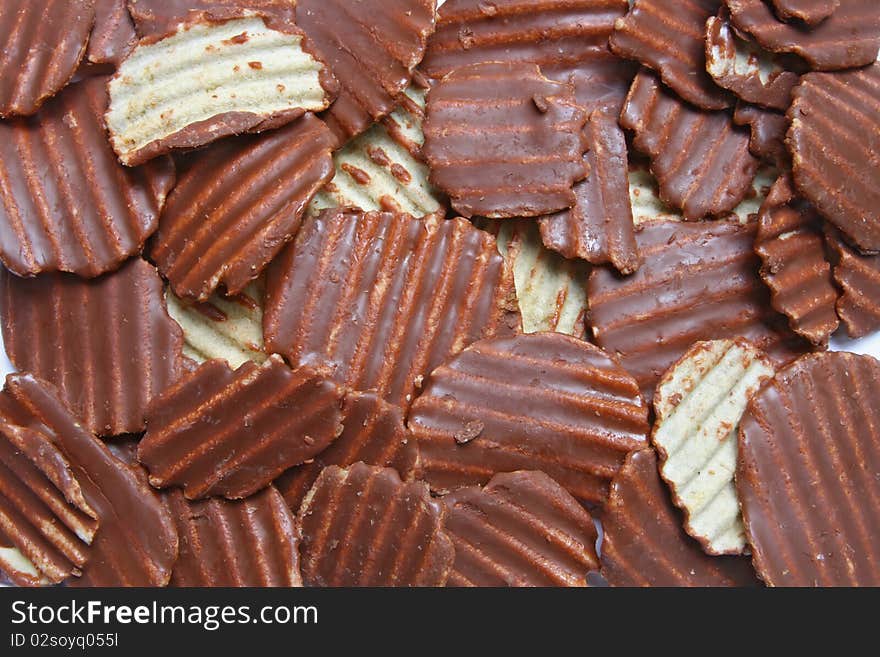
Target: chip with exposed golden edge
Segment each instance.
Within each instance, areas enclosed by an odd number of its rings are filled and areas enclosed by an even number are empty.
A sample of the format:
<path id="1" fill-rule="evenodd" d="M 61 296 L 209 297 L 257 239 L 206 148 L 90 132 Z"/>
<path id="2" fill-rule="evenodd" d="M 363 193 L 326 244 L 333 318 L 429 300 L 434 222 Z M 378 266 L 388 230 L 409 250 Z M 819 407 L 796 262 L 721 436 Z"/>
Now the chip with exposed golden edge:
<path id="1" fill-rule="evenodd" d="M 346 469 L 331 466 L 324 469 L 307 495 L 297 515 L 297 527 L 301 535 L 301 569 L 306 586 L 344 587 L 349 586 L 443 586 L 447 581 L 455 558 L 453 543 L 443 529 L 445 507 L 441 501 L 432 499 L 426 485 L 421 482 L 402 482 L 396 470 L 357 463 Z"/>
<path id="2" fill-rule="evenodd" d="M 653 401 L 656 417 L 651 440 L 660 457 L 660 473 L 671 489 L 673 502 L 684 511 L 684 529 L 711 555 L 742 554 L 747 545 L 734 483 L 737 458 L 737 441 L 739 422 L 749 400 L 775 372 L 771 359 L 743 338 L 696 343 L 660 380 Z"/>
<path id="3" fill-rule="evenodd" d="M 495 475 L 484 488 L 470 487 L 457 490 L 442 499 L 448 509 L 444 526 L 455 547 L 455 562 L 447 586 L 468 587 L 587 586 L 587 573 L 599 570 L 596 549 L 597 531 L 590 514 L 563 488 L 543 472 L 519 471 Z"/>
<path id="4" fill-rule="evenodd" d="M 105 116 L 112 146 L 123 163 L 133 166 L 176 148 L 190 148 L 204 145 L 226 136 L 277 128 L 298 118 L 308 111 L 319 111 L 328 107 L 338 87 L 323 63 L 312 55 L 301 31 L 293 23 L 246 14 L 242 17 L 215 22 L 200 17 L 179 25 L 174 33 L 159 39 L 144 38 L 123 61 L 109 83 L 110 104 Z"/>
<path id="5" fill-rule="evenodd" d="M 244 498 L 263 489 L 285 470 L 308 461 L 329 446 L 342 432 L 342 413 L 343 391 L 316 370 L 306 367 L 293 370 L 277 355 L 272 355 L 261 367 L 249 361 L 233 371 L 224 360 L 207 361 L 154 401 L 148 414 L 147 431 L 138 448 L 138 460 L 148 468 L 152 485 L 161 488 L 180 485 L 188 499 L 199 499 L 214 495 L 235 499 Z"/>
<path id="6" fill-rule="evenodd" d="M 524 63 L 499 63 L 491 62 L 458 68 L 435 84 L 428 93 L 423 152 L 430 169 L 430 181 L 450 197 L 453 208 L 465 217 L 480 216 L 495 218 L 540 216 L 570 208 L 576 203 L 573 185 L 586 178 L 589 171 L 582 155 L 589 149 L 584 129 L 589 114 L 576 103 L 573 84 L 555 82 L 545 77 L 537 65 Z"/>
<path id="7" fill-rule="evenodd" d="M 849 246 L 833 227 L 826 226 L 826 240 L 830 249 L 834 266 L 833 271 L 834 278 L 841 291 L 841 295 L 837 303 L 836 310 L 850 337 L 860 338 L 880 329 L 880 255 L 872 256 L 863 256 Z"/>
<path id="8" fill-rule="evenodd" d="M 127 0 L 128 10 L 134 22 L 139 36 L 143 37 L 150 36 L 156 38 L 172 33 L 178 25 L 199 16 L 215 21 L 220 21 L 242 17 L 243 10 L 252 14 L 272 17 L 280 21 L 293 22 L 296 3 L 292 0 Z"/>
<path id="9" fill-rule="evenodd" d="M 444 494 L 466 486 L 485 484 L 497 473 L 519 470 L 542 470 L 582 502 L 601 503 L 606 499 L 610 482 L 628 452 L 647 444 L 648 409 L 633 378 L 602 350 L 586 342 L 559 333 L 543 333 L 479 341 L 432 372 L 426 380 L 422 394 L 414 402 L 406 420 L 419 448 L 415 476 L 428 482 L 434 492 Z"/>

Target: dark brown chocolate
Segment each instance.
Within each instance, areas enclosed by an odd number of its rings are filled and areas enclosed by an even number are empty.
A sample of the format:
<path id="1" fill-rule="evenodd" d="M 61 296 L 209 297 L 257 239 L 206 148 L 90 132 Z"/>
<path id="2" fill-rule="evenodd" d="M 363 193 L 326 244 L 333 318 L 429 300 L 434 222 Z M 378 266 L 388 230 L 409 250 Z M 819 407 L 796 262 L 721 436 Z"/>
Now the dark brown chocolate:
<path id="1" fill-rule="evenodd" d="M 834 262 L 833 276 L 842 293 L 837 304 L 837 313 L 844 324 L 850 337 L 860 338 L 880 329 L 880 255 L 872 256 L 863 256 L 849 246 L 833 227 L 826 226 L 826 239 Z"/>
<path id="2" fill-rule="evenodd" d="M 772 586 L 880 586 L 880 549 L 876 539 L 880 532 L 880 427 L 880 362 L 871 357 L 844 353 L 808 354 L 782 371 L 751 400 L 740 426 L 739 453 L 736 481 L 755 569 L 764 581 Z"/>
<path id="3" fill-rule="evenodd" d="M 432 499 L 425 484 L 420 482 L 403 483 L 395 470 L 358 463 L 347 469 L 331 466 L 323 470 L 305 500 L 297 516 L 297 527 L 301 534 L 301 569 L 306 586 L 444 586 L 451 571 L 455 554 L 452 542 L 443 529 L 445 508 L 442 502 Z"/>
<path id="4" fill-rule="evenodd" d="M 136 36 L 132 19 L 128 11 L 126 0 L 95 0 L 95 23 L 90 36 L 85 59 L 91 64 L 110 64 L 117 65 L 130 51 L 134 47 Z"/>
<path id="5" fill-rule="evenodd" d="M 620 125 L 634 132 L 633 146 L 651 158 L 651 171 L 658 181 L 661 197 L 664 202 L 681 210 L 687 220 L 726 216 L 748 196 L 760 162 L 749 152 L 749 132 L 733 124 L 729 112 L 706 112 L 695 109 L 664 88 L 655 75 L 644 69 L 636 77 L 620 118 Z"/>
<path id="6" fill-rule="evenodd" d="M 660 586 L 665 587 L 752 587 L 758 583 L 747 558 L 735 556 L 710 556 L 704 553 L 699 543 L 685 533 L 680 512 L 673 505 L 658 472 L 657 457 L 652 449 L 643 449 L 630 454 L 611 486 L 611 495 L 602 518 L 604 533 L 601 552 L 602 574 L 611 586 L 628 587 Z"/>
<path id="7" fill-rule="evenodd" d="M 375 390 L 384 400 L 407 407 L 423 377 L 438 365 L 474 341 L 520 329 L 512 273 L 498 252 L 494 238 L 461 219 L 448 221 L 416 220 L 409 216 L 386 213 L 347 213 L 336 209 L 305 221 L 295 241 L 273 262 L 268 275 L 264 322 L 266 350 L 284 355 L 293 365 L 314 364 L 329 367 L 335 380 L 355 390 Z"/>
<path id="8" fill-rule="evenodd" d="M 138 258 L 130 261 L 117 272 L 89 281 L 67 274 L 45 274 L 33 279 L 22 279 L 6 272 L 0 273 L 0 310 L 4 343 L 10 359 L 18 370 L 31 372 L 58 387 L 62 396 L 88 429 L 102 437 L 143 431 L 147 404 L 175 381 L 181 373 L 183 340 L 180 328 L 167 314 L 161 278 L 151 265 Z"/>
<path id="9" fill-rule="evenodd" d="M 431 171 L 430 179 L 433 185 L 450 196 L 452 207 L 464 217 L 481 216 L 495 218 L 544 215 L 570 208 L 576 203 L 573 184 L 586 178 L 588 172 L 583 156 L 589 147 L 583 129 L 588 119 L 588 113 L 576 103 L 573 84 L 555 82 L 545 77 L 537 65 L 522 63 L 483 63 L 457 69 L 432 87 L 428 94 L 423 152 Z"/>
<path id="10" fill-rule="evenodd" d="M 670 2 L 666 0 L 634 0 L 626 17 L 617 21 L 610 39 L 611 49 L 620 56 L 635 60 L 657 72 L 665 84 L 687 101 L 705 110 L 719 110 L 732 106 L 732 96 L 716 84 L 706 71 L 705 46 L 705 26 L 708 19 L 717 15 L 721 0 L 693 0 Z"/>
<path id="11" fill-rule="evenodd" d="M 880 253 L 880 162 L 877 155 L 880 151 L 880 62 L 863 69 L 839 73 L 811 73 L 804 76 L 794 91 L 794 100 L 787 116 L 792 123 L 786 141 L 792 155 L 794 182 L 802 196 L 816 207 L 819 212 L 844 233 L 847 239 L 864 253 Z M 880 22 L 880 14 L 874 5 L 873 13 Z"/>
<path id="12" fill-rule="evenodd" d="M 543 470 L 582 502 L 601 503 L 607 498 L 609 483 L 628 452 L 647 443 L 648 408 L 640 394 L 635 380 L 604 352 L 588 343 L 561 334 L 541 333 L 478 342 L 431 373 L 408 415 L 407 424 L 416 440 L 418 455 L 415 477 L 427 481 L 434 492 L 444 494 L 466 486 L 485 484 L 497 473 L 519 470 Z"/>
<path id="13" fill-rule="evenodd" d="M 33 117 L 0 123 L 0 230 L 0 258 L 5 266 L 20 276 L 32 276 L 41 272 L 66 271 L 86 277 L 94 277 L 117 268 L 127 259 L 140 251 L 146 240 L 156 229 L 165 199 L 175 181 L 173 161 L 164 157 L 137 168 L 122 167 L 107 141 L 102 115 L 107 107 L 106 77 L 95 77 L 70 86 L 47 104 Z"/>
<path id="14" fill-rule="evenodd" d="M 838 294 L 832 279 L 831 267 L 825 257 L 825 245 L 821 230 L 821 220 L 813 208 L 796 196 L 790 177 L 785 175 L 777 180 L 761 207 L 755 241 L 755 250 L 762 260 L 761 277 L 771 290 L 771 301 L 774 308 L 788 317 L 792 330 L 817 346 L 826 346 L 831 335 L 837 330 L 839 323 L 835 310 Z"/>
<path id="15" fill-rule="evenodd" d="M 596 110 L 591 116 L 586 128 L 590 149 L 584 157 L 590 172 L 589 178 L 575 185 L 576 203 L 572 209 L 540 220 L 541 235 L 544 245 L 568 258 L 581 258 L 593 264 L 612 263 L 622 274 L 630 274 L 638 268 L 640 260 L 635 240 L 628 176 L 628 161 L 626 140 L 615 116 L 604 110 Z"/>
<path id="16" fill-rule="evenodd" d="M 520 471 L 495 475 L 484 488 L 472 487 L 461 489 L 443 498 L 448 510 L 444 526 L 455 547 L 455 563 L 447 585 L 456 587 L 543 586 L 587 586 L 587 573 L 598 570 L 599 561 L 596 552 L 597 530 L 589 513 L 564 489 L 544 473 Z"/>
<path id="17" fill-rule="evenodd" d="M 771 0 L 777 15 L 782 20 L 795 23 L 799 21 L 811 26 L 817 25 L 833 14 L 840 7 L 840 0 Z"/>
<path id="18" fill-rule="evenodd" d="M 740 102 L 736 107 L 733 120 L 736 125 L 748 126 L 750 130 L 749 150 L 752 154 L 765 162 L 780 168 L 788 168 L 789 156 L 785 143 L 785 139 L 789 126 L 788 118 L 784 114 Z"/>
<path id="19" fill-rule="evenodd" d="M 235 499 L 245 498 L 263 489 L 285 470 L 310 460 L 334 441 L 341 434 L 343 391 L 312 368 L 290 369 L 278 355 L 273 355 L 261 367 L 249 361 L 234 371 L 224 361 L 214 360 L 206 362 L 153 402 L 147 418 L 147 431 L 138 448 L 138 460 L 149 469 L 151 485 L 162 488 L 180 485 L 188 499 L 199 499 L 214 495 Z"/>

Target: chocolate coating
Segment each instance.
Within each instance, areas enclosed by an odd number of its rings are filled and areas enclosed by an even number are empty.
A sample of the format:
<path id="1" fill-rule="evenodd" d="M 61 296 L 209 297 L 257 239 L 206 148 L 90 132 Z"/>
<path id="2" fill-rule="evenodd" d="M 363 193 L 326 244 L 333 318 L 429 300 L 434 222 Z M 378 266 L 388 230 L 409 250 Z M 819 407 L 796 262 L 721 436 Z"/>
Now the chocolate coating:
<path id="1" fill-rule="evenodd" d="M 90 36 L 85 59 L 91 64 L 110 64 L 117 65 L 130 51 L 136 40 L 136 36 L 132 19 L 128 11 L 126 0 L 95 0 L 95 23 Z"/>
<path id="2" fill-rule="evenodd" d="M 840 0 L 771 0 L 777 15 L 780 19 L 790 22 L 800 21 L 811 26 L 819 24 L 833 14 L 840 7 Z"/>
<path id="3" fill-rule="evenodd" d="M 860 338 L 880 329 L 880 255 L 872 256 L 863 256 L 849 246 L 842 238 L 839 232 L 830 226 L 826 226 L 826 239 L 834 265 L 833 273 L 835 281 L 842 292 L 837 304 L 837 312 L 851 338 Z"/>
<path id="4" fill-rule="evenodd" d="M 774 165 L 778 168 L 787 168 L 790 157 L 784 142 L 789 126 L 789 121 L 785 114 L 781 114 L 777 112 L 741 102 L 736 107 L 733 120 L 736 125 L 750 127 L 749 151 L 766 163 Z"/>

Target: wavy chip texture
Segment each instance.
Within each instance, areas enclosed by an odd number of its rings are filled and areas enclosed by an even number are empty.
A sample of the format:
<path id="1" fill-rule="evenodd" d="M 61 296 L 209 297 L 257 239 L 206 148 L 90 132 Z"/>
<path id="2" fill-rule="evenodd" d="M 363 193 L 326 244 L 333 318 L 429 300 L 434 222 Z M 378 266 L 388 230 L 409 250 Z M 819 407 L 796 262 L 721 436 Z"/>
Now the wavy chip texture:
<path id="1" fill-rule="evenodd" d="M 716 15 L 720 6 L 720 0 L 681 0 L 674 2 L 663 0 L 634 0 L 627 15 L 617 21 L 610 39 L 611 49 L 620 56 L 635 60 L 657 72 L 665 84 L 685 100 L 705 110 L 720 110 L 732 105 L 730 95 L 716 85 L 706 71 L 705 46 L 705 26 L 708 19 Z"/>
<path id="2" fill-rule="evenodd" d="M 588 343 L 561 334 L 543 333 L 480 341 L 432 372 L 421 395 L 415 400 L 406 421 L 419 449 L 415 476 L 428 482 L 435 493 L 444 494 L 465 486 L 485 484 L 497 473 L 519 470 L 543 470 L 582 502 L 601 503 L 606 499 L 610 482 L 628 452 L 646 444 L 648 428 L 648 410 L 634 379 L 601 350 Z"/>
<path id="3" fill-rule="evenodd" d="M 665 89 L 654 75 L 643 69 L 636 77 L 620 118 L 620 125 L 634 132 L 634 147 L 651 158 L 650 168 L 659 184 L 661 198 L 668 204 L 681 209 L 686 219 L 696 220 L 708 217 L 723 217 L 735 209 L 747 197 L 760 163 L 749 151 L 749 132 L 734 125 L 728 112 L 707 112 L 696 110 Z"/>
<path id="4" fill-rule="evenodd" d="M 175 148 L 197 147 L 226 136 L 275 128 L 290 122 L 308 111 L 320 111 L 328 106 L 335 92 L 335 81 L 330 79 L 323 64 L 309 52 L 302 33 L 295 26 L 254 16 L 220 22 L 196 21 L 183 24 L 172 35 L 159 39 L 142 39 L 121 65 L 109 84 L 110 103 L 106 119 L 112 145 L 122 163 L 134 166 Z"/>
<path id="5" fill-rule="evenodd" d="M 627 0 L 508 0 L 501 2 L 487 3 L 481 0 L 449 0 L 438 10 L 437 29 L 428 41 L 428 48 L 420 68 L 431 78 L 440 79 L 454 70 L 468 65 L 489 62 L 525 62 L 538 64 L 545 76 L 561 82 L 570 80 L 574 83 L 577 102 L 590 110 L 603 107 L 618 111 L 635 72 L 633 64 L 615 56 L 608 47 L 608 40 L 616 20 L 627 12 Z"/>
<path id="6" fill-rule="evenodd" d="M 95 20 L 95 0 L 5 0 L 0 7 L 0 31 L 4 42 L 0 67 L 0 117 L 26 116 L 35 113 L 44 102 L 62 89 L 74 75 L 86 51 L 89 35 Z"/>
<path id="7" fill-rule="evenodd" d="M 673 505 L 657 470 L 657 457 L 652 449 L 643 449 L 630 454 L 613 483 L 603 519 L 603 536 L 601 560 L 601 573 L 612 587 L 646 587 L 653 586 L 676 587 L 751 587 L 758 583 L 747 559 L 735 556 L 713 557 L 704 553 L 699 544 L 684 532 L 679 512 Z"/>
<path id="8" fill-rule="evenodd" d="M 237 295 L 255 278 L 295 235 L 309 202 L 332 176 L 331 148 L 334 138 L 322 121 L 310 113 L 294 122 L 270 133 L 222 141 L 197 154 L 177 183 L 163 211 L 161 224 L 150 251 L 153 260 L 178 296 L 203 302 L 221 286 L 228 295 Z"/>
<path id="9" fill-rule="evenodd" d="M 771 0 L 777 15 L 783 20 L 789 22 L 801 21 L 812 26 L 820 23 L 834 13 L 840 5 L 840 0 Z"/>
<path id="10" fill-rule="evenodd" d="M 90 36 L 86 53 L 86 60 L 90 64 L 107 64 L 118 65 L 135 45 L 136 36 L 132 18 L 128 11 L 127 0 L 95 0 L 95 23 Z"/>
<path id="11" fill-rule="evenodd" d="M 516 220 L 479 220 L 477 225 L 495 236 L 500 251 L 513 272 L 519 309 L 521 314 L 524 333 L 532 333 L 548 331 L 563 333 L 584 339 L 586 329 L 585 320 L 587 312 L 586 284 L 589 274 L 589 264 L 579 260 L 570 260 L 544 247 L 538 226 L 532 219 Z"/>
<path id="12" fill-rule="evenodd" d="M 333 379 L 355 390 L 374 390 L 391 403 L 407 407 L 423 376 L 473 341 L 518 330 L 521 322 L 516 308 L 513 275 L 497 250 L 494 238 L 461 219 L 446 221 L 412 219 L 408 214 L 327 212 L 305 221 L 296 239 L 273 264 L 268 275 L 264 327 L 266 350 L 284 355 L 293 365 L 317 365 L 331 368 Z"/>
<path id="13" fill-rule="evenodd" d="M 711 555 L 742 554 L 747 546 L 734 481 L 737 459 L 737 439 L 740 420 L 749 400 L 775 372 L 772 360 L 744 339 L 697 342 L 661 379 L 654 397 L 656 419 L 651 440 L 660 455 L 660 473 L 671 489 L 673 502 L 684 511 L 684 529 Z"/>
<path id="14" fill-rule="evenodd" d="M 445 510 L 442 502 L 431 498 L 427 486 L 420 482 L 402 482 L 396 470 L 357 463 L 346 469 L 333 466 L 324 469 L 307 496 L 297 516 L 297 527 L 301 534 L 301 565 L 304 582 L 308 586 L 344 587 L 349 586 L 445 586 L 456 556 L 452 542 L 443 529 Z"/>
<path id="15" fill-rule="evenodd" d="M 200 499 L 211 496 L 223 496 L 229 499 L 242 499 L 263 489 L 285 470 L 310 460 L 334 441 L 342 431 L 342 390 L 311 368 L 290 369 L 278 355 L 272 355 L 261 367 L 249 361 L 233 371 L 225 361 L 215 360 L 206 362 L 155 401 L 150 410 L 146 433 L 138 448 L 138 460 L 149 469 L 151 485 L 161 488 L 181 486 L 187 499 Z"/>
<path id="16" fill-rule="evenodd" d="M 880 253 L 880 125 L 880 62 L 867 68 L 841 73 L 811 73 L 804 76 L 794 91 L 794 100 L 788 114 L 791 124 L 786 143 L 792 153 L 794 182 L 799 192 L 825 217 L 864 253 Z"/>
<path id="17" fill-rule="evenodd" d="M 598 109 L 591 116 L 586 128 L 590 149 L 584 157 L 590 171 L 589 177 L 575 185 L 576 204 L 569 210 L 540 220 L 541 235 L 544 245 L 570 259 L 580 258 L 594 264 L 612 263 L 622 274 L 630 274 L 638 268 L 639 262 L 629 191 L 627 149 L 625 137 L 618 124 L 617 116 Z"/>
<path id="18" fill-rule="evenodd" d="M 66 274 L 48 274 L 32 279 L 21 279 L 7 273 L 0 273 L 0 307 L 4 344 L 10 359 L 18 370 L 31 372 L 58 387 L 62 397 L 89 430 L 101 436 L 112 436 L 143 431 L 147 405 L 177 379 L 182 370 L 182 333 L 165 309 L 162 280 L 152 266 L 139 258 L 130 261 L 117 272 L 89 281 Z"/>
<path id="19" fill-rule="evenodd" d="M 635 275 L 623 279 L 608 267 L 594 269 L 589 280 L 590 323 L 596 344 L 618 358 L 622 366 L 636 378 L 646 398 L 651 398 L 659 378 L 697 341 L 744 337 L 782 362 L 804 348 L 784 325 L 784 319 L 769 306 L 769 294 L 758 275 L 759 261 L 752 248 L 757 226 L 731 221 L 692 223 L 657 221 L 644 224 L 636 239 L 645 262 Z"/>
<path id="20" fill-rule="evenodd" d="M 768 0 L 724 0 L 730 12 L 732 24 L 739 30 L 751 36 L 763 47 L 773 52 L 793 53 L 803 58 L 814 70 L 838 70 L 864 66 L 876 61 L 880 45 L 880 17 L 875 0 L 839 0 L 839 7 L 828 19 L 807 30 L 800 24 L 779 21 Z"/>
<path id="21" fill-rule="evenodd" d="M 735 479 L 755 568 L 765 583 L 772 586 L 880 586 L 880 550 L 876 541 L 880 528 L 880 439 L 880 362 L 871 357 L 844 353 L 807 355 L 783 370 L 752 399 L 741 423 L 739 440 L 740 458 Z"/>
<path id="22" fill-rule="evenodd" d="M 172 574 L 170 585 L 177 587 L 290 587 L 303 586 L 299 568 L 298 542 L 293 515 L 276 489 L 272 486 L 239 502 L 215 498 L 199 501 L 188 501 L 179 490 L 174 489 L 163 494 L 165 504 L 176 524 L 180 540 L 180 553 Z"/>
<path id="23" fill-rule="evenodd" d="M 57 389 L 29 374 L 16 374 L 8 377 L 6 387 L 0 398 L 0 415 L 4 424 L 10 424 L 46 435 L 62 453 L 78 483 L 84 500 L 94 512 L 97 530 L 90 544 L 80 576 L 68 578 L 67 585 L 75 586 L 163 586 L 168 583 L 178 547 L 175 528 L 157 495 L 128 465 L 113 455 L 104 443 L 84 429 L 58 394 Z"/>
<path id="24" fill-rule="evenodd" d="M 423 58 L 428 37 L 435 28 L 435 0 L 296 0 L 296 23 L 304 32 L 340 83 L 340 94 L 324 116 L 330 128 L 344 141 L 365 131 L 374 122 L 389 114 L 410 82 L 414 68 Z"/>
<path id="25" fill-rule="evenodd" d="M 326 449 L 309 462 L 291 469 L 274 482 L 291 509 L 296 511 L 324 468 L 333 465 L 346 468 L 358 462 L 383 467 L 393 467 L 405 481 L 410 478 L 416 457 L 415 447 L 409 432 L 405 427 L 403 409 L 386 402 L 373 392 L 347 394 L 343 410 L 344 428 L 339 437 Z"/>
<path id="26" fill-rule="evenodd" d="M 839 294 L 833 283 L 831 268 L 825 257 L 825 242 L 821 230 L 821 221 L 813 208 L 796 197 L 790 177 L 784 176 L 777 181 L 761 208 L 754 248 L 762 260 L 761 277 L 771 290 L 771 301 L 775 309 L 788 317 L 792 330 L 817 346 L 827 345 L 830 337 L 840 325 L 835 310 Z"/>
<path id="27" fill-rule="evenodd" d="M 880 256 L 863 256 L 849 246 L 833 228 L 826 227 L 826 240 L 831 252 L 834 264 L 833 273 L 834 279 L 841 291 L 836 307 L 837 313 L 851 338 L 860 338 L 880 329 Z"/>
<path id="28" fill-rule="evenodd" d="M 428 95 L 423 152 L 431 171 L 430 180 L 437 188 L 450 196 L 453 208 L 464 217 L 480 216 L 492 218 L 539 216 L 570 208 L 575 204 L 574 184 L 586 178 L 588 172 L 583 156 L 589 147 L 583 129 L 588 119 L 588 113 L 576 103 L 573 84 L 555 82 L 545 77 L 537 65 L 524 63 L 497 63 L 492 62 L 458 68 L 432 87 Z"/>
<path id="29" fill-rule="evenodd" d="M 475 487 L 463 488 L 443 498 L 448 510 L 444 528 L 452 539 L 455 549 L 455 563 L 447 585 L 460 587 L 469 586 L 587 586 L 587 573 L 598 570 L 599 563 L 595 548 L 597 532 L 591 516 L 569 493 L 544 473 L 520 471 L 495 475 L 484 488 Z"/>
<path id="30" fill-rule="evenodd" d="M 140 251 L 146 240 L 156 229 L 164 202 L 175 181 L 173 161 L 163 157 L 140 167 L 128 168 L 120 165 L 107 141 L 102 117 L 107 104 L 106 76 L 73 84 L 48 103 L 33 117 L 0 123 L 0 258 L 6 267 L 20 276 L 32 276 L 41 272 L 64 271 L 91 278 L 118 268 L 122 262 Z"/>

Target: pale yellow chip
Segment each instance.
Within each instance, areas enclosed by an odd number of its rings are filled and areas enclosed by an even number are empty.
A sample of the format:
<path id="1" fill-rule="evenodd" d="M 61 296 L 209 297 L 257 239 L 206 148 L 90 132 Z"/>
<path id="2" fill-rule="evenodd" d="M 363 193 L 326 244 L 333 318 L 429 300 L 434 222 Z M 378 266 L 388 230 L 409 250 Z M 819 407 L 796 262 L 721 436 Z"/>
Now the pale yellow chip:
<path id="1" fill-rule="evenodd" d="M 685 511 L 685 531 L 700 542 L 706 552 L 713 555 L 740 554 L 746 549 L 746 539 L 734 482 L 737 457 L 737 439 L 739 424 L 749 400 L 774 373 L 773 363 L 768 356 L 744 339 L 698 342 L 660 379 L 654 399 L 656 417 L 652 441 L 660 456 L 662 476 L 670 486 L 675 504 Z"/>
<path id="2" fill-rule="evenodd" d="M 302 47 L 303 34 L 269 28 L 261 17 L 250 16 L 221 22 L 199 22 L 182 25 L 173 35 L 154 42 L 142 41 L 123 62 L 109 84 L 110 103 L 106 120 L 114 149 L 124 163 L 133 164 L 166 149 L 155 146 L 164 142 L 172 142 L 185 131 L 199 130 L 198 140 L 191 135 L 189 145 L 199 145 L 231 132 L 213 134 L 221 128 L 206 122 L 229 113 L 241 113 L 229 123 L 242 123 L 241 128 L 230 133 L 241 132 L 273 117 L 299 111 L 319 111 L 329 106 L 331 98 L 321 83 L 322 63 Z"/>
<path id="3" fill-rule="evenodd" d="M 35 583 L 41 586 L 48 586 L 52 584 L 51 580 L 45 577 L 33 563 L 18 549 L 10 546 L 11 547 L 0 547 L 0 571 L 4 572 L 13 576 L 22 577 Z"/>
<path id="4" fill-rule="evenodd" d="M 393 113 L 361 135 L 355 138 L 334 154 L 335 177 L 312 201 L 308 212 L 313 215 L 327 208 L 352 207 L 367 211 L 401 211 L 417 217 L 444 212 L 444 208 L 428 180 L 428 168 L 416 157 L 424 139 L 421 127 L 426 91 L 411 86 L 406 92 L 403 102 Z"/>
<path id="5" fill-rule="evenodd" d="M 568 260 L 544 247 L 540 234 L 538 224 L 535 220 L 524 219 L 520 220 L 480 220 L 476 225 L 496 236 L 499 250 L 513 269 L 518 300 L 523 322 L 523 330 L 527 333 L 550 331 L 564 333 L 583 339 L 586 332 L 585 318 L 587 311 L 586 285 L 590 269 L 589 263 L 579 260 Z"/>
<path id="6" fill-rule="evenodd" d="M 266 355 L 263 351 L 262 310 L 263 295 L 262 284 L 258 281 L 248 286 L 242 294 L 230 299 L 215 294 L 206 303 L 190 304 L 181 300 L 168 289 L 166 297 L 169 314 L 182 328 L 185 342 L 184 353 L 198 363 L 215 358 L 226 360 L 233 369 L 250 360 L 260 364 L 266 360 Z"/>

